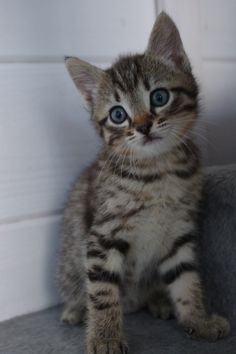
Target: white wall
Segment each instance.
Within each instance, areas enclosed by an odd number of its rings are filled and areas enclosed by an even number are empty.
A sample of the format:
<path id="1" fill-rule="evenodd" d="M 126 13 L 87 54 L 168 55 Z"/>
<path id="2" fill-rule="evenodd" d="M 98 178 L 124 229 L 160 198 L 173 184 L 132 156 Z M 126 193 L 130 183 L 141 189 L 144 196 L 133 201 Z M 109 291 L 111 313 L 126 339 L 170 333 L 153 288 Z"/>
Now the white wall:
<path id="1" fill-rule="evenodd" d="M 236 103 L 234 99 L 236 82 L 235 75 L 236 67 L 235 24 L 234 20 L 235 6 L 234 0 L 158 0 L 49 0 L 45 1 L 33 0 L 0 0 L 0 172 L 0 320 L 50 306 L 58 301 L 58 295 L 53 282 L 55 266 L 55 256 L 58 245 L 61 210 L 71 183 L 79 172 L 94 157 L 98 144 L 98 139 L 89 123 L 88 114 L 84 109 L 81 99 L 67 73 L 63 61 L 64 55 L 76 55 L 102 66 L 107 66 L 117 54 L 133 51 L 142 51 L 145 47 L 157 10 L 166 9 L 173 17 L 179 26 L 185 45 L 194 65 L 194 69 L 202 84 L 205 109 L 202 125 L 208 141 L 204 146 L 205 159 L 209 164 L 236 162 L 234 137 Z"/>
<path id="2" fill-rule="evenodd" d="M 58 301 L 58 295 L 54 285 L 55 257 L 59 239 L 60 216 L 67 193 L 72 182 L 81 169 L 95 156 L 98 140 L 89 122 L 89 117 L 83 106 L 81 99 L 66 70 L 63 61 L 64 55 L 77 55 L 105 67 L 121 52 L 144 50 L 155 16 L 155 0 L 49 0 L 45 1 L 33 0 L 0 0 L 0 161 L 0 296 L 0 320 L 50 306 Z"/>

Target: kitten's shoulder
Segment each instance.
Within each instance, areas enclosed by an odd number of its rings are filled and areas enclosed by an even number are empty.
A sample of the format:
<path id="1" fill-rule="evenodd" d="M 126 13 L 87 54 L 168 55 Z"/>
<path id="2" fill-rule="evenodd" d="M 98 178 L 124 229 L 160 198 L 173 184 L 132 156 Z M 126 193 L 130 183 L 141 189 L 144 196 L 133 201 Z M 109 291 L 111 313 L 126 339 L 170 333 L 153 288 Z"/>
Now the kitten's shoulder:
<path id="1" fill-rule="evenodd" d="M 64 210 L 64 224 L 68 226 L 68 224 L 75 224 L 79 223 L 80 229 L 86 232 L 90 225 L 92 221 L 94 212 L 93 203 L 95 199 L 94 186 L 94 180 L 95 180 L 98 168 L 98 162 L 96 161 L 82 171 L 72 187 L 66 204 Z"/>
<path id="2" fill-rule="evenodd" d="M 89 188 L 91 192 L 93 187 L 94 181 L 97 175 L 98 165 L 98 161 L 95 161 L 87 167 L 80 173 L 71 189 L 71 191 L 69 197 L 70 200 L 75 198 L 77 200 L 79 195 L 82 193 L 88 193 Z"/>

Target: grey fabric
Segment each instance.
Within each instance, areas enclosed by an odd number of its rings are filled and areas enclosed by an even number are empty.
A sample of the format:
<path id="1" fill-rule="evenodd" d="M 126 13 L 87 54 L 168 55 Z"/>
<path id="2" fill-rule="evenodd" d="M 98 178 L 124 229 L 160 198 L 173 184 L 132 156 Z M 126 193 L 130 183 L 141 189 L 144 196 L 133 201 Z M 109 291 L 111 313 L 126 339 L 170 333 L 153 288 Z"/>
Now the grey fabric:
<path id="1" fill-rule="evenodd" d="M 202 275 L 207 294 L 209 308 L 227 316 L 233 320 L 236 316 L 236 165 L 230 165 L 232 166 L 215 167 L 207 168 L 204 187 L 204 197 L 202 205 L 202 212 L 200 216 L 200 248 L 202 271 Z"/>
<path id="2" fill-rule="evenodd" d="M 232 354 L 236 353 L 236 231 L 236 166 L 210 168 L 206 172 L 206 178 L 204 190 L 204 196 L 200 218 L 200 244 L 202 275 L 207 294 L 209 308 L 227 316 L 231 319 L 232 329 L 231 335 L 227 338 L 214 343 L 209 343 L 202 341 L 194 341 L 188 338 L 183 331 L 177 325 L 175 320 L 165 321 L 157 320 L 144 312 L 125 316 L 125 326 L 131 354 L 193 354 Z M 84 326 L 69 327 L 60 323 L 60 308 L 55 308 L 7 321 L 0 324 L 0 354 L 84 354 L 84 339 L 85 331 Z"/>
<path id="3" fill-rule="evenodd" d="M 26 316 L 6 322 L 0 326 L 0 354 L 84 354 L 84 326 L 70 327 L 63 325 L 59 322 L 60 309 L 52 309 Z M 236 353 L 236 336 L 235 331 L 227 338 L 216 343 L 210 343 L 199 341 L 194 341 L 188 338 L 182 330 L 177 325 L 175 320 L 163 321 L 154 319 L 148 313 L 139 313 L 126 316 L 125 321 L 126 333 L 129 343 L 131 354 L 202 354 L 232 354 Z"/>

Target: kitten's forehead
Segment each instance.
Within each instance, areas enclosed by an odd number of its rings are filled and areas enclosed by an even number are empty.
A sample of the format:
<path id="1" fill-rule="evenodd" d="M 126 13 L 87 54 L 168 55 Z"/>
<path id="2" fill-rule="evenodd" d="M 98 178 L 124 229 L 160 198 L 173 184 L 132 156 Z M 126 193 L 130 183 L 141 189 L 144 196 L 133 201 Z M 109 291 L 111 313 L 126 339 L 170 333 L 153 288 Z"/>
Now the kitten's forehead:
<path id="1" fill-rule="evenodd" d="M 173 74 L 166 65 L 163 64 L 161 60 L 151 58 L 144 55 L 137 55 L 122 57 L 109 69 L 106 71 L 110 78 L 110 82 L 112 89 L 110 93 L 114 96 L 116 101 L 122 103 L 126 102 L 133 112 L 131 113 L 136 113 L 149 107 L 149 94 L 156 84 L 169 80 Z"/>
<path id="2" fill-rule="evenodd" d="M 122 57 L 110 68 L 106 70 L 104 75 L 100 84 L 99 93 L 95 109 L 97 120 L 103 120 L 113 106 L 122 106 L 126 111 L 130 117 L 150 111 L 150 92 L 158 88 L 166 88 L 167 90 L 180 89 L 186 92 L 190 92 L 194 97 L 197 96 L 197 85 L 191 73 L 187 73 L 178 68 L 173 67 L 169 61 L 165 61 L 163 58 L 156 56 L 144 54 L 140 55 L 133 55 Z"/>
<path id="3" fill-rule="evenodd" d="M 174 73 L 172 69 L 167 66 L 161 59 L 153 58 L 144 54 L 142 55 L 137 55 L 122 57 L 109 69 L 106 71 L 111 79 L 113 86 L 117 88 L 126 94 L 134 91 L 141 82 L 146 90 L 150 90 L 151 82 L 157 81 L 170 80 Z"/>
<path id="4" fill-rule="evenodd" d="M 138 55 L 136 56 L 132 56 L 121 58 L 109 69 L 107 71 L 112 81 L 113 86 L 121 91 L 126 94 L 131 92 L 135 90 L 140 80 L 141 80 L 148 90 L 149 84 L 147 75 L 144 70 L 143 65 L 143 55 Z"/>

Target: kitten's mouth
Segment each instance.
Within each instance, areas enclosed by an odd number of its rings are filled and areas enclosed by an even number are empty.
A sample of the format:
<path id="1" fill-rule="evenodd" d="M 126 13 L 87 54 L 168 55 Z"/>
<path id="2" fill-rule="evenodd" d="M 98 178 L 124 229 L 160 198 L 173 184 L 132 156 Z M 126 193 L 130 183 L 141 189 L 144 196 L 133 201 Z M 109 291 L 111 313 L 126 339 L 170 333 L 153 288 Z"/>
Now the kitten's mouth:
<path id="1" fill-rule="evenodd" d="M 145 136 L 143 139 L 143 145 L 145 145 L 153 143 L 157 141 L 159 141 L 163 138 L 161 136 L 153 135 L 148 135 L 150 136 Z"/>

